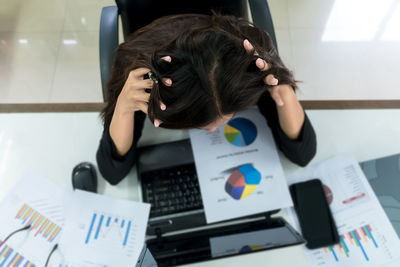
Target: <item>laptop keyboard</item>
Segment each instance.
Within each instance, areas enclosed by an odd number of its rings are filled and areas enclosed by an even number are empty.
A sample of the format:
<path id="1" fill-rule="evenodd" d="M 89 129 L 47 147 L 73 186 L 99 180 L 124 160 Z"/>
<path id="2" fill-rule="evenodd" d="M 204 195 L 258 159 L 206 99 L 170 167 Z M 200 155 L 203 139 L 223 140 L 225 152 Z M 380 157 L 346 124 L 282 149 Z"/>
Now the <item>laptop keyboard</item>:
<path id="1" fill-rule="evenodd" d="M 151 203 L 150 217 L 160 216 L 203 208 L 200 190 L 197 176 L 194 164 L 188 164 L 170 168 L 152 171 L 142 173 L 142 184 L 143 198 L 144 202 Z"/>

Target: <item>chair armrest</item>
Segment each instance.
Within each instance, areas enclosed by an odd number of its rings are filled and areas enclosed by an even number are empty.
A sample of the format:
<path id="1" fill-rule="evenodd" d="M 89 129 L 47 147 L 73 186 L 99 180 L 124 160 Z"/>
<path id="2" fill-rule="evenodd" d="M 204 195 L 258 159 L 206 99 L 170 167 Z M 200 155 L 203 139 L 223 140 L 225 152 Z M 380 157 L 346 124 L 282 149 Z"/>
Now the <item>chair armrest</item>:
<path id="1" fill-rule="evenodd" d="M 106 7 L 103 7 L 101 15 L 100 26 L 99 50 L 100 62 L 100 68 L 102 88 L 103 95 L 103 99 L 106 103 L 107 99 L 106 89 L 105 87 L 110 74 L 114 58 L 114 54 L 117 47 L 119 43 L 118 38 L 118 10 L 117 6 L 110 6 Z"/>
<path id="2" fill-rule="evenodd" d="M 252 16 L 253 22 L 256 26 L 262 29 L 269 34 L 276 49 L 278 52 L 278 48 L 275 33 L 274 27 L 270 10 L 268 5 L 267 0 L 249 0 L 249 5 Z"/>

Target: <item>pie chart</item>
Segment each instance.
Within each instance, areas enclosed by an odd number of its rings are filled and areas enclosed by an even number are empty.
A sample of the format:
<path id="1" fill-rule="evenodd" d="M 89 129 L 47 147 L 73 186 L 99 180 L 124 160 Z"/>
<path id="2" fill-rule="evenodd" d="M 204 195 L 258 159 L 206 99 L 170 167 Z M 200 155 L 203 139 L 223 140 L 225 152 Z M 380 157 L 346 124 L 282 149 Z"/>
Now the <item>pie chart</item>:
<path id="1" fill-rule="evenodd" d="M 261 181 L 261 173 L 255 168 L 250 164 L 245 164 L 234 170 L 229 177 L 225 185 L 225 190 L 232 198 L 236 200 L 240 200 L 245 198 L 252 194 L 260 183 Z"/>
<path id="2" fill-rule="evenodd" d="M 227 141 L 233 145 L 240 147 L 248 146 L 255 141 L 257 134 L 257 128 L 253 122 L 245 118 L 235 118 L 227 123 L 224 129 L 224 134 Z"/>

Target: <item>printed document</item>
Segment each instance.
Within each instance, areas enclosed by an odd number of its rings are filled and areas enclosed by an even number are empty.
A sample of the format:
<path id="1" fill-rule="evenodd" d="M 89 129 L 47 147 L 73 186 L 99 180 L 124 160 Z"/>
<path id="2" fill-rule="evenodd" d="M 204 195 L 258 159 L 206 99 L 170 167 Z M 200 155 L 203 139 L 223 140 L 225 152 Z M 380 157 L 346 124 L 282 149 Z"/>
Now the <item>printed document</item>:
<path id="1" fill-rule="evenodd" d="M 62 235 L 59 243 L 59 247 L 51 261 L 54 266 L 105 266 L 109 267 L 134 266 L 138 259 L 144 245 L 145 235 L 150 209 L 150 204 L 116 199 L 105 196 L 84 191 L 76 190 L 73 197 L 66 210 L 66 220 Z"/>
<path id="2" fill-rule="evenodd" d="M 0 266 L 44 266 L 47 258 L 52 250 L 59 240 L 61 235 L 65 220 L 64 208 L 66 199 L 72 194 L 72 190 L 64 188 L 52 182 L 33 173 L 27 173 L 14 187 L 1 203 L 0 210 L 1 214 L 0 219 L 0 243 L 10 234 L 15 231 L 30 226 L 30 227 L 14 234 L 0 248 Z"/>
<path id="3" fill-rule="evenodd" d="M 309 250 L 304 245 L 304 250 L 312 266 L 346 266 L 350 267 L 361 266 L 400 266 L 400 242 L 394 229 L 372 190 L 366 178 L 354 156 L 350 154 L 343 154 L 320 163 L 306 168 L 287 177 L 289 185 L 295 183 L 317 178 L 322 181 L 325 193 L 337 227 L 340 235 L 340 243 L 336 245 L 313 250 Z M 289 213 L 295 222 L 295 227 L 300 231 L 299 224 L 294 209 L 290 208 Z"/>
<path id="4" fill-rule="evenodd" d="M 214 132 L 208 132 L 204 130 L 189 130 L 195 161 L 207 222 L 212 223 L 292 206 L 292 203 L 283 171 L 271 131 L 267 124 L 266 120 L 260 113 L 256 107 L 238 113 L 225 125 L 221 126 Z"/>

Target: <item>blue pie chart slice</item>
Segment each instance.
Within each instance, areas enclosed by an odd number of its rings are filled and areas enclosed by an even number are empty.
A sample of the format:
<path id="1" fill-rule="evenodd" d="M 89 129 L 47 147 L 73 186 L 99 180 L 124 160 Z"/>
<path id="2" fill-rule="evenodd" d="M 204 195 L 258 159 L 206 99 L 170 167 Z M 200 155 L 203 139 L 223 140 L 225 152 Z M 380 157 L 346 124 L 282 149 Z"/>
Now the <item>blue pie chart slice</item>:
<path id="1" fill-rule="evenodd" d="M 227 126 L 225 126 L 224 133 L 226 138 L 228 142 L 236 146 L 242 147 L 247 146 L 254 142 L 257 136 L 257 129 L 254 123 L 247 119 L 243 118 L 236 118 L 228 122 Z"/>

